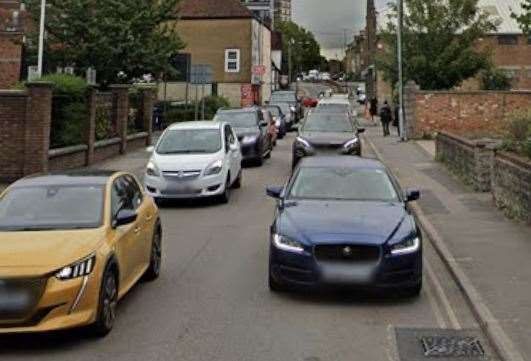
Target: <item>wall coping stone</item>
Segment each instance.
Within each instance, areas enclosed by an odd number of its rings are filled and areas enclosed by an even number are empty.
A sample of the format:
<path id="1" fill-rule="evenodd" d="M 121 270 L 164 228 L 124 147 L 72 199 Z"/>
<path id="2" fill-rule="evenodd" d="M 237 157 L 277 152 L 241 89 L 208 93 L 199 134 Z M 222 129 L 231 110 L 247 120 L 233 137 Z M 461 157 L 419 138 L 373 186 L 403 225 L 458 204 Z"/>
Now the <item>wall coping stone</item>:
<path id="1" fill-rule="evenodd" d="M 476 146 L 475 142 L 460 136 L 450 133 L 446 131 L 439 131 L 437 135 L 437 136 L 441 136 L 449 138 L 468 147 L 472 148 Z"/>
<path id="2" fill-rule="evenodd" d="M 134 140 L 148 137 L 149 134 L 146 132 L 140 132 L 136 133 L 130 134 L 127 136 L 127 140 Z"/>
<path id="3" fill-rule="evenodd" d="M 131 85 L 129 84 L 113 84 L 109 86 L 109 89 L 127 89 L 131 88 Z"/>
<path id="4" fill-rule="evenodd" d="M 529 160 L 525 158 L 514 153 L 502 151 L 498 151 L 494 154 L 496 158 L 500 158 L 507 161 L 511 162 L 520 167 L 524 168 L 526 171 L 531 172 L 531 160 Z"/>
<path id="5" fill-rule="evenodd" d="M 54 83 L 46 81 L 34 81 L 32 82 L 28 82 L 26 83 L 26 87 L 39 87 L 52 88 L 54 85 Z"/>
<path id="6" fill-rule="evenodd" d="M 0 97 L 26 97 L 28 96 L 27 91 L 23 90 L 0 90 Z"/>
<path id="7" fill-rule="evenodd" d="M 117 137 L 115 138 L 113 138 L 102 140 L 95 142 L 94 146 L 95 148 L 99 148 L 111 145 L 113 145 L 121 143 L 121 138 Z"/>
<path id="8" fill-rule="evenodd" d="M 77 145 L 71 146 L 52 149 L 49 150 L 48 153 L 49 158 L 53 158 L 61 156 L 80 152 L 84 152 L 88 150 L 88 146 L 83 144 L 79 144 L 81 145 Z"/>

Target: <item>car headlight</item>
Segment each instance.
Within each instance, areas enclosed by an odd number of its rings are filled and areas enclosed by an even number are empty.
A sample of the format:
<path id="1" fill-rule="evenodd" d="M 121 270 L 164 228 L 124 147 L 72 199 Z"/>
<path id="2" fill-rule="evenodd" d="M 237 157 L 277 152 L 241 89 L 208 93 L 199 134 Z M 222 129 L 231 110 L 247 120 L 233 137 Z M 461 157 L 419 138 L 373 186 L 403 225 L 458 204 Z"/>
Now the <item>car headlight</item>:
<path id="1" fill-rule="evenodd" d="M 242 144 L 249 144 L 256 143 L 257 139 L 257 136 L 244 136 L 241 141 Z"/>
<path id="2" fill-rule="evenodd" d="M 146 174 L 149 176 L 158 177 L 160 176 L 160 172 L 158 168 L 155 163 L 151 162 L 149 162 L 146 169 Z"/>
<path id="3" fill-rule="evenodd" d="M 358 147 L 359 145 L 359 140 L 358 138 L 354 138 L 354 139 L 348 141 L 343 145 L 343 149 L 346 151 L 350 151 L 354 148 Z"/>
<path id="4" fill-rule="evenodd" d="M 207 167 L 204 174 L 206 176 L 219 174 L 222 170 L 223 168 L 223 164 L 222 160 L 217 160 Z"/>
<path id="5" fill-rule="evenodd" d="M 296 112 L 296 107 L 295 106 L 291 106 L 290 109 L 292 112 Z"/>
<path id="6" fill-rule="evenodd" d="M 302 244 L 289 238 L 282 236 L 278 234 L 273 234 L 273 243 L 275 247 L 281 250 L 292 252 L 303 252 L 304 248 Z"/>
<path id="7" fill-rule="evenodd" d="M 297 137 L 296 139 L 296 143 L 297 145 L 301 145 L 305 148 L 307 149 L 311 149 L 312 147 L 312 145 L 305 139 L 301 137 Z"/>
<path id="8" fill-rule="evenodd" d="M 94 270 L 96 261 L 96 255 L 91 255 L 91 256 L 63 268 L 58 272 L 56 273 L 55 277 L 60 280 L 69 280 L 81 277 L 87 276 Z"/>
<path id="9" fill-rule="evenodd" d="M 419 237 L 414 237 L 416 238 L 409 238 L 402 241 L 391 246 L 391 254 L 394 255 L 401 255 L 413 253 L 418 251 L 420 247 L 420 241 Z"/>

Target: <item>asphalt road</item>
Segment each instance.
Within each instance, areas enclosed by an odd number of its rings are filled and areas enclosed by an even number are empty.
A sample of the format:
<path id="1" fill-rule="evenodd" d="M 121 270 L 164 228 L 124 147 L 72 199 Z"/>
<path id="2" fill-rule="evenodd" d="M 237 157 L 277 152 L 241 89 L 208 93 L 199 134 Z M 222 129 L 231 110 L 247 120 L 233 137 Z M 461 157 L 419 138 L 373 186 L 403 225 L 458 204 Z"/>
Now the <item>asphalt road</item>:
<path id="1" fill-rule="evenodd" d="M 290 150 L 294 134 L 280 141 L 271 158 L 261 168 L 245 168 L 242 188 L 233 192 L 229 205 L 218 205 L 210 202 L 174 204 L 162 210 L 164 237 L 164 262 L 161 278 L 153 283 L 141 283 L 119 304 L 117 323 L 112 333 L 104 339 L 93 339 L 83 330 L 25 336 L 4 336 L 0 338 L 0 360 L 80 361 L 93 360 L 126 360 L 233 361 L 237 360 L 262 361 L 328 361 L 359 360 L 384 361 L 399 360 L 395 332 L 403 328 L 424 329 L 476 329 L 477 325 L 456 286 L 431 248 L 426 244 L 425 286 L 419 298 L 403 298 L 382 294 L 338 293 L 303 293 L 273 294 L 267 288 L 268 229 L 273 217 L 274 202 L 265 196 L 265 185 L 280 185 L 286 180 L 290 171 Z M 107 167 L 136 165 L 135 171 L 139 172 L 147 157 L 143 152 L 128 160 L 116 161 Z M 402 342 L 399 349 L 420 348 L 418 340 Z"/>

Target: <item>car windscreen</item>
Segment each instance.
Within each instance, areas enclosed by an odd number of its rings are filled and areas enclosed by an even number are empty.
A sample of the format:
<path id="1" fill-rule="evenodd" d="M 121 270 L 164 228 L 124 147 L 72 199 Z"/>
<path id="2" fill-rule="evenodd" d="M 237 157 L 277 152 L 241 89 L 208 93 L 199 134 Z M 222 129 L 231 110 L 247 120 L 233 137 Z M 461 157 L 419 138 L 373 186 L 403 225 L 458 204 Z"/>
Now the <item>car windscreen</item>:
<path id="1" fill-rule="evenodd" d="M 178 129 L 165 132 L 157 147 L 156 152 L 159 154 L 175 154 L 198 153 L 217 153 L 221 148 L 222 144 L 221 137 L 221 133 L 219 129 Z"/>
<path id="2" fill-rule="evenodd" d="M 367 168 L 327 167 L 302 167 L 298 172 L 289 190 L 288 195 L 288 199 L 317 199 L 371 201 L 376 201 L 395 202 L 399 200 L 396 190 L 388 175 L 384 170 Z"/>
<path id="3" fill-rule="evenodd" d="M 350 108 L 348 104 L 319 104 L 317 108 L 313 111 L 322 112 L 326 112 L 341 113 L 339 112 L 348 113 L 350 109 Z"/>
<path id="4" fill-rule="evenodd" d="M 81 229 L 94 228 L 102 226 L 104 197 L 104 187 L 100 185 L 44 185 L 37 186 L 14 188 L 8 191 L 0 200 L 0 231 L 24 231 Z"/>
<path id="5" fill-rule="evenodd" d="M 336 114 L 320 113 L 316 114 L 312 113 L 305 122 L 301 129 L 302 132 L 354 132 L 354 127 L 351 121 L 345 115 L 341 114 Z"/>
<path id="6" fill-rule="evenodd" d="M 286 102 L 276 102 L 273 104 L 273 102 L 272 101 L 272 105 L 274 105 L 278 106 L 282 111 L 285 114 L 289 115 L 290 111 L 290 104 Z"/>
<path id="7" fill-rule="evenodd" d="M 270 111 L 272 115 L 276 117 L 280 115 L 280 108 L 276 107 L 266 107 L 266 110 Z"/>
<path id="8" fill-rule="evenodd" d="M 296 101 L 295 95 L 290 93 L 285 93 L 287 94 L 273 94 L 271 97 L 271 102 L 284 102 L 295 103 Z"/>
<path id="9" fill-rule="evenodd" d="M 233 128 L 254 128 L 258 126 L 257 122 L 256 113 L 254 112 L 221 112 L 216 115 L 214 119 L 216 121 L 229 123 Z"/>

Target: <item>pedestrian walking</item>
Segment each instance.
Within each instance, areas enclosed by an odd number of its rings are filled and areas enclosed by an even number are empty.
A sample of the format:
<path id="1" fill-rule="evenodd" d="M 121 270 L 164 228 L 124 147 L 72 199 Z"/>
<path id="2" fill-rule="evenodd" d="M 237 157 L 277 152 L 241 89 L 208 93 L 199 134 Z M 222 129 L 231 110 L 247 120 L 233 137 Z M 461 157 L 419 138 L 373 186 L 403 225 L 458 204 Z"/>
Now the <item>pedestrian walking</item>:
<path id="1" fill-rule="evenodd" d="M 374 118 L 378 113 L 378 102 L 376 97 L 375 97 L 370 100 L 369 112 L 371 117 L 371 120 L 374 124 L 375 122 Z"/>
<path id="2" fill-rule="evenodd" d="M 394 109 L 394 111 L 393 126 L 397 128 L 397 133 L 399 137 L 400 135 L 399 118 L 399 112 L 400 108 L 397 104 Z"/>
<path id="3" fill-rule="evenodd" d="M 385 101 L 383 106 L 380 112 L 380 119 L 382 124 L 384 137 L 390 135 L 389 125 L 392 121 L 392 112 L 390 107 L 387 101 Z"/>

